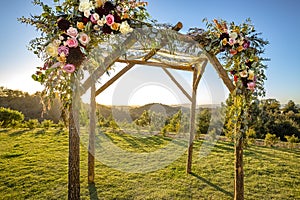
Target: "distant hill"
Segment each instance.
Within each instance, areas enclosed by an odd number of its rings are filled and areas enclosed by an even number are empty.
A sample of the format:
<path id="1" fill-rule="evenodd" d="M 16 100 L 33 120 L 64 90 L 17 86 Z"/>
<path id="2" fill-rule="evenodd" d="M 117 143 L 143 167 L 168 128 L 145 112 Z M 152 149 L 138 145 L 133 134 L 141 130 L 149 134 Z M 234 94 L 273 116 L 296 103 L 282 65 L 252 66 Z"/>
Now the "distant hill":
<path id="1" fill-rule="evenodd" d="M 109 116 L 113 116 L 116 120 L 121 121 L 125 121 L 123 120 L 129 121 L 133 121 L 140 117 L 144 111 L 151 111 L 156 113 L 160 113 L 167 116 L 171 116 L 178 112 L 180 109 L 185 110 L 182 112 L 186 112 L 190 109 L 178 106 L 172 106 L 156 103 L 150 103 L 152 104 L 147 104 L 143 106 L 108 106 L 97 104 L 97 112 L 101 114 L 103 117 L 108 118 Z"/>

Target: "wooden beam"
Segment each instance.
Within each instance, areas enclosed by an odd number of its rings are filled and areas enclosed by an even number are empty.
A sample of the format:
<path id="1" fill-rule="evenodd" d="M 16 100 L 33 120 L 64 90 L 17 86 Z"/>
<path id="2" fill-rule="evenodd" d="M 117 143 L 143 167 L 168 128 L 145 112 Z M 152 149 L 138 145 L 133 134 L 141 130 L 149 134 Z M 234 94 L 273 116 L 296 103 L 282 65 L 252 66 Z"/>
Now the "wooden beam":
<path id="1" fill-rule="evenodd" d="M 235 90 L 235 86 L 234 86 L 232 81 L 229 77 L 227 72 L 223 67 L 221 63 L 219 61 L 215 55 L 210 54 L 206 52 L 205 54 L 217 72 L 219 76 L 222 80 L 230 92 L 231 93 Z"/>
<path id="2" fill-rule="evenodd" d="M 124 68 L 117 74 L 107 82 L 99 89 L 96 91 L 95 95 L 97 96 L 101 93 L 111 85 L 135 65 L 137 64 L 137 62 L 143 63 L 145 64 L 150 62 L 146 62 L 155 55 L 160 49 L 159 48 L 157 49 L 153 49 L 147 54 L 143 57 L 141 61 L 133 61 L 116 59 L 115 62 L 125 63 L 129 64 Z M 172 29 L 172 30 L 179 31 L 182 27 L 182 23 L 180 22 L 178 22 Z M 162 47 L 163 46 L 166 44 L 162 43 Z"/>
<path id="3" fill-rule="evenodd" d="M 85 93 L 91 86 L 93 84 L 112 66 L 121 55 L 118 53 L 120 49 L 128 49 L 132 46 L 133 46 L 137 39 L 134 34 L 131 34 L 121 45 L 120 43 L 120 47 L 114 50 L 110 55 L 106 57 L 103 63 L 103 66 L 99 66 L 88 78 L 83 84 L 81 90 L 81 95 L 85 94 Z"/>
<path id="4" fill-rule="evenodd" d="M 201 70 L 197 69 L 198 74 L 197 72 L 197 76 L 194 87 L 197 89 L 200 81 L 203 75 L 205 70 L 208 63 L 208 61 L 206 58 L 203 63 L 200 69 Z"/>
<path id="5" fill-rule="evenodd" d="M 95 92 L 96 88 L 94 83 L 91 87 L 91 91 L 90 110 L 90 115 L 89 134 L 88 155 L 88 182 L 89 184 L 94 183 L 95 171 L 95 140 L 96 122 L 96 97 Z"/>
<path id="6" fill-rule="evenodd" d="M 163 68 L 162 68 L 164 71 L 169 77 L 176 85 L 188 99 L 192 102 L 192 98 L 181 85 L 175 78 L 167 69 Z"/>
<path id="7" fill-rule="evenodd" d="M 197 90 L 195 86 L 196 86 L 197 74 L 197 69 L 195 69 L 193 75 L 193 85 L 192 98 L 190 120 L 190 136 L 189 140 L 188 153 L 186 171 L 187 173 L 191 173 L 192 165 L 193 144 L 195 133 L 195 121 L 196 103 L 196 98 Z"/>
<path id="8" fill-rule="evenodd" d="M 178 70 L 189 71 L 193 71 L 193 68 L 190 66 L 177 66 L 163 63 L 147 61 L 143 60 L 125 60 L 119 59 L 115 62 L 126 63 L 137 65 L 144 65 L 158 67 L 169 68 Z"/>
<path id="9" fill-rule="evenodd" d="M 97 96 L 105 90 L 110 86 L 123 75 L 131 69 L 134 65 L 135 64 L 129 64 L 124 68 L 112 78 L 108 81 L 95 92 L 95 96 Z"/>

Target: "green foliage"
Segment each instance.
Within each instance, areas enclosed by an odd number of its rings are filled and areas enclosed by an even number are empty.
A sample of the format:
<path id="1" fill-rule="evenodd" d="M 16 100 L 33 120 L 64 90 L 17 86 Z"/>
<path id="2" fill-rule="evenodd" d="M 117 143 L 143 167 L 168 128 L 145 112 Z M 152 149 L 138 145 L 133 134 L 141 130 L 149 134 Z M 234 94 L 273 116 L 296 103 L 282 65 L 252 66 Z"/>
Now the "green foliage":
<path id="1" fill-rule="evenodd" d="M 275 136 L 277 135 L 268 133 L 267 132 L 264 142 L 266 146 L 270 146 L 272 147 L 277 144 L 280 140 L 280 138 L 278 137 Z"/>
<path id="2" fill-rule="evenodd" d="M 54 122 L 51 120 L 43 120 L 41 123 L 41 127 L 48 130 L 50 127 L 54 127 Z"/>
<path id="3" fill-rule="evenodd" d="M 3 128 L 12 127 L 16 127 L 16 125 L 24 120 L 24 116 L 21 112 L 7 108 L 0 107 L 0 119 L 1 125 L 0 127 L 5 127 Z"/>
<path id="4" fill-rule="evenodd" d="M 295 146 L 295 143 L 299 143 L 300 139 L 299 141 L 299 138 L 294 135 L 290 136 L 285 136 L 285 137 L 287 140 L 289 144 L 289 147 L 292 148 Z"/>
<path id="5" fill-rule="evenodd" d="M 178 133 L 180 131 L 181 125 L 181 120 L 183 115 L 181 110 L 180 109 L 177 113 L 172 116 L 173 117 L 169 119 L 166 124 L 164 128 L 163 126 L 162 132 L 164 135 L 167 131 L 168 132 Z"/>
<path id="6" fill-rule="evenodd" d="M 25 127 L 29 128 L 30 130 L 40 127 L 40 124 L 38 120 L 36 119 L 31 119 L 25 122 Z"/>
<path id="7" fill-rule="evenodd" d="M 282 110 L 284 114 L 285 113 L 291 112 L 295 113 L 298 113 L 299 111 L 299 109 L 296 105 L 291 99 L 285 106 Z"/>
<path id="8" fill-rule="evenodd" d="M 211 110 L 207 108 L 203 108 L 205 109 L 201 109 L 200 113 L 197 116 L 196 123 L 197 121 L 196 126 L 196 130 L 197 134 L 206 134 L 208 131 L 210 125 L 211 119 Z"/>
<path id="9" fill-rule="evenodd" d="M 245 144 L 247 145 L 254 144 L 255 142 L 256 136 L 256 132 L 253 128 L 249 128 L 246 132 L 246 137 Z"/>
<path id="10" fill-rule="evenodd" d="M 39 92 L 34 93 L 36 94 L 29 95 L 28 93 L 17 90 L 13 90 L 2 87 L 0 87 L 0 107 L 10 108 L 10 109 L 19 111 L 19 112 L 23 113 L 24 117 L 24 120 L 33 119 L 37 119 L 40 121 L 42 121 L 46 119 L 51 120 L 56 123 L 60 120 L 63 112 L 64 112 L 58 99 L 54 99 L 50 109 L 48 109 L 44 110 L 43 107 L 41 99 L 41 93 Z"/>
<path id="11" fill-rule="evenodd" d="M 144 126 L 149 126 L 151 122 L 151 119 L 150 114 L 148 110 L 145 110 L 140 117 L 136 120 L 135 119 L 135 124 L 139 126 L 146 127 Z"/>

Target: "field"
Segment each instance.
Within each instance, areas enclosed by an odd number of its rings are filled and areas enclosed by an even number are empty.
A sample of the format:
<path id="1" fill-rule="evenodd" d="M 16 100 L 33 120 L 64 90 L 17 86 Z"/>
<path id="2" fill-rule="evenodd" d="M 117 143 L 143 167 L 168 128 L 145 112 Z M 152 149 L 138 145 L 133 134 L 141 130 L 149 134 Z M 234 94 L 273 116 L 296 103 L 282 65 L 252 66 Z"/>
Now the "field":
<path id="1" fill-rule="evenodd" d="M 117 170 L 101 163 L 101 159 L 96 160 L 95 179 L 95 185 L 87 185 L 87 146 L 82 142 L 81 151 L 81 199 L 192 199 L 233 199 L 233 181 L 234 173 L 233 166 L 234 162 L 233 143 L 219 140 L 213 147 L 207 156 L 200 156 L 200 150 L 203 145 L 203 140 L 197 140 L 194 145 L 193 164 L 193 173 L 188 175 L 185 172 L 186 153 L 180 156 L 171 164 L 152 172 L 138 173 L 131 173 Z M 68 137 L 66 130 L 51 129 L 47 130 L 39 129 L 30 130 L 24 129 L 0 129 L 0 199 L 67 199 Z M 251 146 L 246 149 L 244 154 L 245 184 L 245 199 L 300 199 L 300 149 L 274 148 L 259 146 Z M 153 152 L 166 146 L 171 142 L 170 138 L 155 135 L 144 137 L 126 133 L 120 134 L 109 132 L 104 134 L 117 146 L 124 150 L 137 153 Z"/>

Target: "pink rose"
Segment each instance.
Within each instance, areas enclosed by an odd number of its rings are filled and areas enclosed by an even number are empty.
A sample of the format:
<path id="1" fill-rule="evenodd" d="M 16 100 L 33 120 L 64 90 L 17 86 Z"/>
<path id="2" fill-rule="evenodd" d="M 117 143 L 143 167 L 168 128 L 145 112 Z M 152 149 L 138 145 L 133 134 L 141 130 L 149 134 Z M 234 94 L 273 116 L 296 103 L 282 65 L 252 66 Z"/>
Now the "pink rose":
<path id="1" fill-rule="evenodd" d="M 243 48 L 246 49 L 250 47 L 250 42 L 245 40 L 243 44 Z"/>
<path id="2" fill-rule="evenodd" d="M 73 73 L 75 70 L 75 66 L 72 64 L 67 64 L 63 67 L 63 71 L 64 70 L 68 73 Z"/>
<path id="3" fill-rule="evenodd" d="M 66 41 L 66 45 L 70 47 L 70 48 L 74 48 L 78 47 L 78 42 L 76 38 L 71 38 Z"/>
<path id="4" fill-rule="evenodd" d="M 70 27 L 67 31 L 67 35 L 71 36 L 72 37 L 77 37 L 78 33 L 77 29 L 72 27 Z"/>
<path id="5" fill-rule="evenodd" d="M 58 53 L 59 55 L 64 54 L 66 56 L 68 56 L 69 52 L 69 48 L 65 46 L 60 46 L 58 49 Z"/>
<path id="6" fill-rule="evenodd" d="M 80 33 L 79 36 L 79 42 L 84 46 L 85 46 L 89 43 L 90 39 L 88 35 L 84 33 Z"/>
<path id="7" fill-rule="evenodd" d="M 112 25 L 114 22 L 114 16 L 110 14 L 106 16 L 106 23 L 108 26 L 112 26 Z"/>
<path id="8" fill-rule="evenodd" d="M 246 88 L 252 91 L 254 91 L 255 87 L 256 87 L 256 83 L 254 82 L 251 82 L 247 83 L 248 88 Z"/>
<path id="9" fill-rule="evenodd" d="M 91 22 L 95 24 L 97 24 L 97 22 L 99 19 L 99 15 L 96 13 L 95 13 L 91 15 L 90 18 Z"/>
<path id="10" fill-rule="evenodd" d="M 232 38 L 230 38 L 229 41 L 229 43 L 231 46 L 235 44 L 236 42 L 236 40 Z"/>

